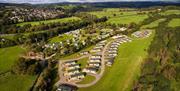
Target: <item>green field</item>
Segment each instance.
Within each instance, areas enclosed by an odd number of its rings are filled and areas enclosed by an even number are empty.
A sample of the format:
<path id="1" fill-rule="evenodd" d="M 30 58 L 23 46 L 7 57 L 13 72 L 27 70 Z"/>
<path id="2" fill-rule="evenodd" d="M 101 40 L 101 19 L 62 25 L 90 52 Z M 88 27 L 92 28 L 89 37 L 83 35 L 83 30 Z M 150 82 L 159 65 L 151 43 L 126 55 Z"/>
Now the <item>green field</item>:
<path id="1" fill-rule="evenodd" d="M 141 28 L 152 28 L 157 27 L 159 23 L 164 21 L 166 19 L 161 19 L 157 20 L 147 25 L 142 26 Z"/>
<path id="2" fill-rule="evenodd" d="M 131 88 L 133 84 L 133 81 L 137 79 L 139 74 L 140 74 L 140 68 L 144 58 L 147 56 L 147 50 L 149 45 L 153 38 L 154 34 L 153 32 L 153 36 L 151 36 L 147 38 L 141 39 L 136 39 L 132 41 L 134 42 L 122 44 L 119 48 L 119 55 L 116 57 L 115 62 L 112 67 L 110 67 L 106 68 L 104 75 L 99 82 L 92 86 L 87 88 L 80 88 L 79 91 L 130 91 Z"/>
<path id="3" fill-rule="evenodd" d="M 15 24 L 18 26 L 22 26 L 27 24 L 31 24 L 33 26 L 34 25 L 38 25 L 42 23 L 47 24 L 47 23 L 58 22 L 63 22 L 61 23 L 75 20 L 80 20 L 80 18 L 76 17 L 69 17 L 69 18 L 55 19 L 42 21 L 32 22 L 26 22 Z"/>
<path id="4" fill-rule="evenodd" d="M 146 15 L 131 15 L 133 16 L 129 16 L 115 17 L 111 18 L 107 21 L 108 23 L 119 24 L 128 24 L 132 22 L 137 23 L 139 23 L 145 19 L 149 17 Z"/>
<path id="5" fill-rule="evenodd" d="M 174 19 L 173 19 L 169 22 L 168 26 L 173 27 L 175 27 L 180 26 L 180 19 L 178 18 Z"/>
<path id="6" fill-rule="evenodd" d="M 176 14 L 180 14 L 180 10 L 167 10 L 167 11 L 160 13 L 163 15 L 167 15 Z"/>
<path id="7" fill-rule="evenodd" d="M 34 81 L 35 81 L 36 76 L 32 76 L 20 75 L 14 75 L 10 73 L 5 73 L 7 74 L 0 75 L 0 91 L 29 91 L 30 87 L 32 86 Z"/>
<path id="8" fill-rule="evenodd" d="M 81 64 L 81 69 L 86 67 L 87 63 L 88 59 L 89 60 L 88 56 L 87 58 L 85 58 L 78 60 L 78 64 Z"/>
<path id="9" fill-rule="evenodd" d="M 98 17 L 102 17 L 105 16 L 110 17 L 114 17 L 115 14 L 116 17 L 121 16 L 134 15 L 138 13 L 136 11 L 126 12 L 120 12 L 119 9 L 106 9 L 102 11 L 90 12 L 90 14 L 95 15 Z"/>
<path id="10" fill-rule="evenodd" d="M 16 60 L 20 57 L 18 56 L 23 53 L 24 51 L 25 53 L 25 49 L 23 49 L 19 46 L 14 46 L 14 47 L 0 48 L 0 73 L 3 72 L 10 70 L 12 65 L 13 65 L 15 61 L 18 61 Z"/>
<path id="11" fill-rule="evenodd" d="M 109 18 L 108 22 L 107 20 L 108 23 L 121 24 L 128 24 L 132 22 L 137 23 L 141 22 L 142 21 L 146 18 L 148 18 L 148 16 L 146 14 L 142 15 L 138 15 L 136 14 L 140 11 L 118 11 L 121 9 L 113 8 L 109 8 L 107 9 L 101 10 L 103 11 L 90 12 L 90 14 L 95 15 L 98 17 L 102 17 L 105 16 Z"/>
<path id="12" fill-rule="evenodd" d="M 87 75 L 82 81 L 77 84 L 87 84 L 95 80 L 95 77 L 93 76 Z"/>

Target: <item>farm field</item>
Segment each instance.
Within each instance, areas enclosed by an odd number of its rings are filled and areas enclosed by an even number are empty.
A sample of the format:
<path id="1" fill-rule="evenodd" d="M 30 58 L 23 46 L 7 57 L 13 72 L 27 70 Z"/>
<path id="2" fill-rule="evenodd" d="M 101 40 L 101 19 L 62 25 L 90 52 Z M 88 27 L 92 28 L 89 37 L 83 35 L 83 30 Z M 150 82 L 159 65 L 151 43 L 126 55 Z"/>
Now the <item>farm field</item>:
<path id="1" fill-rule="evenodd" d="M 20 54 L 26 51 L 26 49 L 23 49 L 19 46 L 14 46 L 14 47 L 0 48 L 0 73 L 3 72 L 10 70 L 12 65 L 13 65 L 16 60 L 17 62 L 17 58 L 18 59 Z"/>
<path id="2" fill-rule="evenodd" d="M 137 11 L 120 11 L 120 9 L 110 8 L 109 9 L 105 9 L 102 11 L 90 12 L 90 14 L 95 15 L 98 17 L 102 17 L 105 16 L 109 18 L 108 22 L 107 20 L 108 23 L 119 24 L 128 24 L 132 22 L 137 23 L 141 22 L 142 21 L 146 18 L 147 18 L 149 17 L 145 14 L 141 15 L 136 14 L 139 12 Z"/>
<path id="3" fill-rule="evenodd" d="M 132 22 L 137 23 L 139 23 L 145 19 L 149 17 L 146 15 L 131 15 L 133 16 L 129 16 L 115 17 L 111 18 L 107 21 L 108 23 L 117 24 L 128 24 Z"/>
<path id="4" fill-rule="evenodd" d="M 80 20 L 80 18 L 76 17 L 71 17 L 67 18 L 55 19 L 42 21 L 32 22 L 26 22 L 15 24 L 18 26 L 22 26 L 27 24 L 31 24 L 33 26 L 34 25 L 38 25 L 42 23 L 47 24 L 53 22 L 61 22 L 62 23 L 71 21 L 76 20 Z"/>
<path id="5" fill-rule="evenodd" d="M 80 88 L 79 91 L 129 91 L 133 84 L 133 81 L 138 78 L 138 76 L 140 72 L 140 68 L 144 58 L 146 57 L 147 53 L 146 51 L 152 40 L 154 36 L 154 32 L 150 37 L 142 39 L 140 39 L 134 38 L 134 39 L 131 43 L 127 43 L 123 44 L 119 47 L 119 55 L 116 57 L 115 62 L 112 67 L 110 67 L 106 68 L 104 75 L 99 82 L 92 86 L 87 88 Z"/>
<path id="6" fill-rule="evenodd" d="M 161 13 L 162 15 L 166 15 L 175 14 L 180 14 L 180 10 L 168 10 L 166 11 Z"/>
<path id="7" fill-rule="evenodd" d="M 169 23 L 168 26 L 172 27 L 176 27 L 180 26 L 180 19 L 178 18 L 174 18 L 176 19 L 172 19 Z"/>
<path id="8" fill-rule="evenodd" d="M 119 9 L 115 9 L 113 8 L 111 9 L 105 9 L 102 11 L 90 12 L 90 14 L 95 15 L 98 17 L 104 17 L 102 16 L 112 17 L 117 16 L 121 16 L 134 15 L 138 13 L 135 11 L 134 11 L 120 12 Z"/>
<path id="9" fill-rule="evenodd" d="M 141 28 L 152 28 L 157 27 L 159 23 L 164 21 L 166 19 L 161 19 L 157 20 L 147 25 L 142 26 Z"/>
<path id="10" fill-rule="evenodd" d="M 19 75 L 15 75 L 10 73 L 5 73 L 7 74 L 0 75 L 0 85 L 1 91 L 28 91 L 33 84 L 33 83 L 35 80 L 36 76 Z"/>

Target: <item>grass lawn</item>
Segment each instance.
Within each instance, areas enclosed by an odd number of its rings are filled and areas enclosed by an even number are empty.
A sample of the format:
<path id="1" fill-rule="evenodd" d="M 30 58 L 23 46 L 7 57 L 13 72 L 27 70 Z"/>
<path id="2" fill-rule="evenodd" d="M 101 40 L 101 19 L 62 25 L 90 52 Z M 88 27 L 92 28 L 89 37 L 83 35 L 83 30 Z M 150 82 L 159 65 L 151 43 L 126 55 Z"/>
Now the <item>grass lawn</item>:
<path id="1" fill-rule="evenodd" d="M 36 76 L 31 76 L 23 75 L 19 76 L 21 75 L 14 75 L 10 73 L 7 73 L 3 75 L 0 75 L 0 91 L 29 91 L 30 87 L 32 86 L 34 81 L 35 81 Z"/>
<path id="2" fill-rule="evenodd" d="M 57 36 L 52 38 L 48 40 L 50 44 L 51 43 L 59 42 L 66 41 L 68 39 L 72 39 L 73 37 L 73 35 L 69 35 L 65 34 L 59 37 L 60 36 Z"/>
<path id="3" fill-rule="evenodd" d="M 78 64 L 81 64 L 81 69 L 85 68 L 88 60 L 89 60 L 88 56 L 87 58 L 84 58 L 80 60 L 78 60 Z"/>
<path id="4" fill-rule="evenodd" d="M 161 13 L 162 15 L 166 15 L 175 14 L 180 14 L 180 10 L 168 10 L 166 11 Z"/>
<path id="5" fill-rule="evenodd" d="M 153 36 L 147 37 L 149 38 L 137 39 L 133 40 L 131 43 L 127 43 L 123 44 L 119 47 L 119 55 L 116 57 L 115 62 L 112 67 L 106 67 L 106 69 L 104 75 L 99 82 L 92 86 L 87 88 L 80 88 L 79 91 L 130 91 L 131 88 L 133 84 L 133 81 L 137 79 L 139 74 L 140 74 L 140 68 L 144 58 L 146 57 L 147 53 L 145 50 L 149 48 L 148 47 L 153 38 L 154 34 L 153 32 Z"/>
<path id="6" fill-rule="evenodd" d="M 63 22 L 61 23 L 70 21 L 75 20 L 80 20 L 80 18 L 76 17 L 71 17 L 67 18 L 55 19 L 42 21 L 32 22 L 26 22 L 15 24 L 18 26 L 22 26 L 27 24 L 31 24 L 33 26 L 34 25 L 38 25 L 42 23 L 47 24 L 47 23 L 58 22 Z"/>
<path id="7" fill-rule="evenodd" d="M 164 21 L 166 19 L 161 19 L 157 20 L 147 25 L 142 26 L 142 28 L 152 28 L 157 27 L 159 23 Z"/>
<path id="8" fill-rule="evenodd" d="M 86 84 L 91 82 L 95 80 L 95 77 L 93 76 L 87 75 L 82 81 L 77 84 Z"/>
<path id="9" fill-rule="evenodd" d="M 176 19 L 172 19 L 169 23 L 168 26 L 172 27 L 176 27 L 180 26 L 180 18 L 174 18 Z"/>
<path id="10" fill-rule="evenodd" d="M 139 23 L 145 19 L 149 17 L 146 15 L 131 15 L 133 16 L 129 16 L 115 17 L 111 18 L 107 21 L 108 23 L 119 24 L 128 24 L 132 22 L 137 23 Z"/>
<path id="11" fill-rule="evenodd" d="M 26 49 L 23 49 L 19 46 L 14 46 L 14 47 L 0 48 L 0 73 L 11 69 L 11 67 L 14 63 L 14 62 L 18 60 L 16 59 L 18 59 L 20 54 L 26 51 L 24 50 Z"/>

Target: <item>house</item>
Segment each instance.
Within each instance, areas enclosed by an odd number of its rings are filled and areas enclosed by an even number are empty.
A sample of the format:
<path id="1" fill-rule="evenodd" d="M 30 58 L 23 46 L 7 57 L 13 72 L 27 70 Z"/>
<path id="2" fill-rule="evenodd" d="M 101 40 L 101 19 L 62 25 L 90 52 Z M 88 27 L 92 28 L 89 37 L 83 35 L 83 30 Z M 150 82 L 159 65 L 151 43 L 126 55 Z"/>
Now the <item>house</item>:
<path id="1" fill-rule="evenodd" d="M 82 73 L 78 73 L 76 74 L 70 75 L 68 79 L 70 81 L 76 81 L 84 78 L 86 76 Z"/>
<path id="2" fill-rule="evenodd" d="M 60 85 L 59 85 L 56 91 L 77 91 L 78 88 L 75 86 L 67 84 L 62 84 Z"/>
<path id="3" fill-rule="evenodd" d="M 89 51 L 84 51 L 79 53 L 81 54 L 79 55 L 85 55 L 89 54 Z"/>
<path id="4" fill-rule="evenodd" d="M 66 70 L 79 69 L 80 69 L 80 65 L 78 64 L 72 64 L 74 65 L 70 65 L 66 67 Z"/>
<path id="5" fill-rule="evenodd" d="M 64 66 L 74 65 L 78 62 L 76 61 L 68 61 L 63 63 Z"/>
<path id="6" fill-rule="evenodd" d="M 63 74 L 66 76 L 72 75 L 75 74 L 80 73 L 80 70 L 78 69 L 71 69 L 73 70 L 68 70 Z"/>
<path id="7" fill-rule="evenodd" d="M 83 68 L 83 72 L 94 74 L 97 74 L 98 69 L 94 67 L 89 67 L 84 69 Z"/>
<path id="8" fill-rule="evenodd" d="M 101 60 L 102 59 L 90 59 L 89 62 L 99 62 L 100 64 Z"/>
<path id="9" fill-rule="evenodd" d="M 101 59 L 102 56 L 100 55 L 92 55 L 91 58 L 94 59 Z"/>
<path id="10" fill-rule="evenodd" d="M 101 64 L 102 63 L 96 62 L 89 62 L 88 65 L 90 67 L 98 67 L 99 68 Z"/>
<path id="11" fill-rule="evenodd" d="M 112 66 L 114 62 L 114 57 L 110 58 L 108 58 L 106 64 L 108 66 Z"/>

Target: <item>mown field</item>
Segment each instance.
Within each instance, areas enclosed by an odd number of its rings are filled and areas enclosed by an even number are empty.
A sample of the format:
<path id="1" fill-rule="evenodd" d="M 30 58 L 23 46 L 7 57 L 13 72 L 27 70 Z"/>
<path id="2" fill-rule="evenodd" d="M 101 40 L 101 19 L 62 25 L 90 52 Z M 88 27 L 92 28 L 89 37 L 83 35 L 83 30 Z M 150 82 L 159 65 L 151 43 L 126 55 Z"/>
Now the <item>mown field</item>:
<path id="1" fill-rule="evenodd" d="M 80 20 L 80 18 L 76 17 L 70 17 L 68 18 L 54 19 L 50 20 L 40 21 L 35 22 L 37 21 L 33 22 L 26 22 L 15 24 L 18 26 L 22 26 L 27 24 L 31 24 L 33 26 L 34 25 L 38 25 L 42 23 L 46 24 L 54 22 L 59 22 L 64 23 L 62 22 L 67 22 L 75 20 Z"/>
<path id="2" fill-rule="evenodd" d="M 5 72 L 12 69 L 13 64 L 14 66 L 15 61 L 17 61 L 20 55 L 26 51 L 28 49 L 24 49 L 20 46 L 13 46 L 15 47 L 0 48 L 0 74 L 1 72 L 0 77 L 0 91 L 28 91 L 29 89 L 32 85 L 36 77 L 36 76 L 19 75 L 12 74 L 11 72 L 3 73 Z"/>
<path id="3" fill-rule="evenodd" d="M 149 17 L 145 14 L 141 15 L 136 14 L 140 11 L 120 11 L 120 9 L 115 9 L 111 8 L 109 9 L 105 9 L 102 11 L 91 12 L 89 13 L 98 16 L 96 17 L 101 17 L 105 16 L 109 18 L 108 19 L 107 23 L 120 24 L 128 24 L 132 22 L 136 23 L 140 23 L 142 21 L 146 18 L 147 18 Z"/>
<path id="4" fill-rule="evenodd" d="M 22 53 L 26 51 L 26 49 L 24 49 L 19 46 L 14 46 L 14 47 L 0 48 L 0 73 L 10 70 L 15 61 L 17 61 L 17 60 Z"/>
<path id="5" fill-rule="evenodd" d="M 147 56 L 147 50 L 149 45 L 153 38 L 154 34 L 150 36 L 150 37 L 142 39 L 136 39 L 132 41 L 134 42 L 122 44 L 119 48 L 119 55 L 116 57 L 115 62 L 112 67 L 110 67 L 106 68 L 104 75 L 99 82 L 92 86 L 87 88 L 80 88 L 79 91 L 130 91 L 131 88 L 133 84 L 133 81 L 137 78 L 140 73 L 140 68 L 144 58 Z"/>
<path id="6" fill-rule="evenodd" d="M 180 26 L 180 18 L 174 18 L 176 19 L 172 19 L 169 23 L 168 26 L 172 27 L 176 27 Z"/>
<path id="7" fill-rule="evenodd" d="M 5 73 L 7 74 L 0 75 L 0 91 L 29 91 L 30 87 L 32 86 L 34 81 L 35 81 L 36 77 L 36 76 L 19 75 L 15 75 L 10 73 Z"/>

